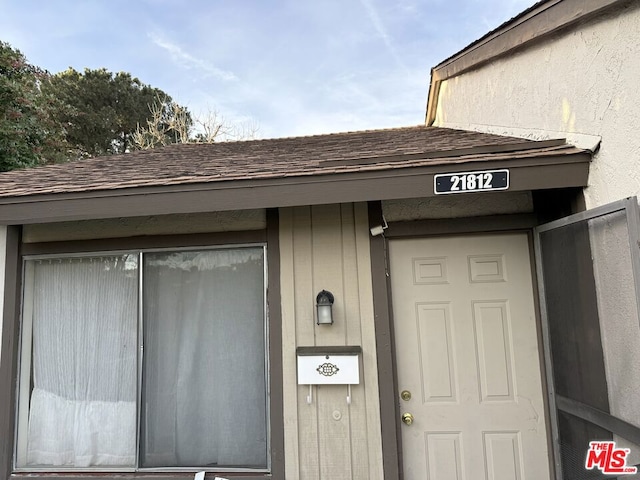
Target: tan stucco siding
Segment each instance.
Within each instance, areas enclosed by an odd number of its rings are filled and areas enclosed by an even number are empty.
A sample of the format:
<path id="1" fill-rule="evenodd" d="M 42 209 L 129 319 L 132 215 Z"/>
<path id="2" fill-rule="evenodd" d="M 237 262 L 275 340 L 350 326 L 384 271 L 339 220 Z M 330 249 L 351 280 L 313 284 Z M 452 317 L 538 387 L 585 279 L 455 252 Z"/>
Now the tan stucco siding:
<path id="1" fill-rule="evenodd" d="M 501 192 L 497 193 L 485 193 L 457 195 L 444 195 L 414 199 L 392 200 L 382 202 L 384 216 L 388 222 L 401 221 L 408 221 L 424 219 L 436 219 L 508 214 L 529 213 L 533 212 L 533 202 L 531 192 Z"/>
<path id="2" fill-rule="evenodd" d="M 493 61 L 482 67 L 443 82 L 440 89 L 435 125 L 538 139 L 565 138 L 581 147 L 593 147 L 602 138 L 600 149 L 595 156 L 590 171 L 589 187 L 584 191 L 588 208 L 640 193 L 640 136 L 636 133 L 640 120 L 640 89 L 637 82 L 640 74 L 640 28 L 640 4 L 636 3 L 585 24 L 577 25 L 567 32 L 547 39 L 516 54 Z"/>
<path id="3" fill-rule="evenodd" d="M 304 480 L 321 479 L 382 479 L 382 455 L 374 326 L 367 208 L 365 204 L 323 206 L 280 209 L 280 230 L 284 405 L 286 477 Z M 314 387 L 313 404 L 307 404 L 308 387 L 296 385 L 296 346 L 361 345 L 363 353 L 361 384 L 353 387 L 351 406 L 346 403 L 347 387 L 342 385 Z M 334 314 L 335 323 L 330 326 L 317 326 L 314 319 L 315 297 L 322 288 L 330 291 L 335 295 Z"/>
<path id="4" fill-rule="evenodd" d="M 640 365 L 640 329 L 631 258 L 627 225 L 623 215 L 619 214 L 591 222 L 590 235 L 591 249 L 594 260 L 594 274 L 597 290 L 597 300 L 607 384 L 609 388 L 609 400 L 610 412 L 621 419 L 639 426 L 638 413 L 640 409 L 640 369 L 628 367 L 632 365 Z M 632 449 L 626 463 L 630 465 L 640 463 L 640 446 L 616 436 L 615 440 L 626 448 Z"/>

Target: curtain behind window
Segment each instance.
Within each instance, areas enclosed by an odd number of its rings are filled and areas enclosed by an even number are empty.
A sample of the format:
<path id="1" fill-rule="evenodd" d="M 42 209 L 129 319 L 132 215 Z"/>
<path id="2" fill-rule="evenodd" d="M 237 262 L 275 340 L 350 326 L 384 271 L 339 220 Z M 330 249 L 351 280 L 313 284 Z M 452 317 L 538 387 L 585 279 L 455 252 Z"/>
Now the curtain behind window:
<path id="1" fill-rule="evenodd" d="M 264 262 L 262 247 L 192 252 L 146 254 L 144 262 L 144 338 L 141 467 L 174 466 L 236 466 L 262 468 L 267 466 L 267 430 L 265 369 Z"/>
<path id="2" fill-rule="evenodd" d="M 25 302 L 33 302 L 33 387 L 30 405 L 27 447 L 27 464 L 32 465 L 87 467 L 96 465 L 109 466 L 135 466 L 136 408 L 137 271 L 137 256 L 117 256 L 29 261 L 34 279 L 26 278 L 26 282 L 33 280 L 33 298 L 25 298 Z"/>

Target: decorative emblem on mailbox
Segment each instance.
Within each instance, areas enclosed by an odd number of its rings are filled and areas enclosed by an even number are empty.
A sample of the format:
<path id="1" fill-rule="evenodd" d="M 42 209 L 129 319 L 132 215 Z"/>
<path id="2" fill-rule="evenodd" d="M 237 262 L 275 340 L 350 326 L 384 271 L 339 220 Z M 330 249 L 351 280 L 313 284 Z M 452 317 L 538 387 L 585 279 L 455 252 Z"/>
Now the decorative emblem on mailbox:
<path id="1" fill-rule="evenodd" d="M 318 366 L 319 367 L 315 370 L 321 375 L 326 376 L 332 376 L 336 374 L 340 369 L 335 365 L 331 363 L 326 362 Z"/>

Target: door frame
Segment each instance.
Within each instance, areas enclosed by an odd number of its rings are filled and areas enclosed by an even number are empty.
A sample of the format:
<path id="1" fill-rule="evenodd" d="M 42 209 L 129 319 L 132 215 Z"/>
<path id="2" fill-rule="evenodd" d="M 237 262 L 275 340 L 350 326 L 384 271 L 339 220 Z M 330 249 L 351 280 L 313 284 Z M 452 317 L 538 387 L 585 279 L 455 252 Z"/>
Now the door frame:
<path id="1" fill-rule="evenodd" d="M 534 229 L 539 223 L 536 214 L 526 214 L 498 215 L 444 219 L 391 222 L 381 235 L 370 236 L 370 247 L 374 310 L 374 318 L 378 367 L 380 410 L 382 441 L 383 469 L 385 480 L 401 480 L 403 476 L 401 428 L 398 384 L 391 286 L 389 268 L 388 241 L 394 239 L 477 234 L 514 233 L 526 233 L 528 240 L 533 289 L 532 292 L 534 304 L 545 420 L 547 429 L 547 447 L 549 454 L 549 466 L 551 478 L 556 478 L 554 451 L 550 418 L 549 391 L 549 380 L 546 363 L 542 326 L 542 318 L 539 297 L 534 246 Z M 383 217 L 381 202 L 369 202 L 369 228 L 387 225 Z"/>

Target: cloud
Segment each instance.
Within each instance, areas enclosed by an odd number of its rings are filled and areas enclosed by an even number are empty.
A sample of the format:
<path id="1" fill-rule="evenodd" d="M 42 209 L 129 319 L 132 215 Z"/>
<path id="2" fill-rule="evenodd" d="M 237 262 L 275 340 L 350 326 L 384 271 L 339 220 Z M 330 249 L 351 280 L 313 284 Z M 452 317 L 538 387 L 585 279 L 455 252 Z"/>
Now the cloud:
<path id="1" fill-rule="evenodd" d="M 401 59 L 397 51 L 392 42 L 391 36 L 388 33 L 380 17 L 371 0 L 359 0 L 365 9 L 369 18 L 378 34 L 382 39 L 390 53 L 399 65 L 406 71 L 409 71 Z"/>
<path id="2" fill-rule="evenodd" d="M 239 79 L 233 72 L 221 69 L 213 65 L 207 61 L 196 57 L 183 50 L 179 46 L 164 39 L 155 34 L 151 33 L 147 35 L 155 45 L 169 52 L 173 60 L 186 68 L 194 68 L 205 72 L 207 76 L 212 76 L 225 81 L 235 81 Z"/>

